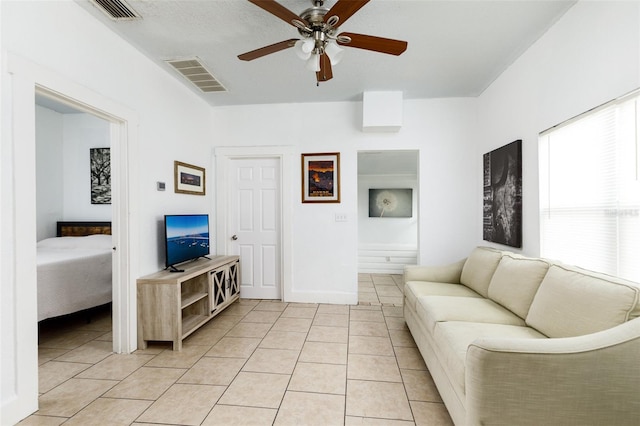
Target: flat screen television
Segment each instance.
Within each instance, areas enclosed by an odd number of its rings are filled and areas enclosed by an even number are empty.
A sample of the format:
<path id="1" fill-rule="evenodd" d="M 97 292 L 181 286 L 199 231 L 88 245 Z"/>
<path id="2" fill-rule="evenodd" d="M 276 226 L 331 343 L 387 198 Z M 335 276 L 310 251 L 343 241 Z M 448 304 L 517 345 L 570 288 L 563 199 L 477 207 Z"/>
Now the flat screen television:
<path id="1" fill-rule="evenodd" d="M 209 227 L 209 218 L 207 214 L 191 214 L 187 215 L 165 215 L 164 219 L 166 267 L 173 272 L 182 272 L 182 270 L 176 269 L 176 265 L 190 260 L 194 260 L 208 255 L 210 250 Z"/>

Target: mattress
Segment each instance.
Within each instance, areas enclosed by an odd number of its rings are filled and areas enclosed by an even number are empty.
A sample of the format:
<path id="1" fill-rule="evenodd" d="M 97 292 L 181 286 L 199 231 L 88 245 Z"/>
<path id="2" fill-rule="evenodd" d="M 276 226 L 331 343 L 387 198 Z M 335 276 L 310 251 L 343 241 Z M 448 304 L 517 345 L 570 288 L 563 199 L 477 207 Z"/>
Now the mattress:
<path id="1" fill-rule="evenodd" d="M 37 246 L 38 309 L 38 321 L 79 311 L 111 302 L 112 298 L 112 246 L 111 235 L 92 235 L 81 237 L 65 237 L 51 238 L 40 241 Z"/>

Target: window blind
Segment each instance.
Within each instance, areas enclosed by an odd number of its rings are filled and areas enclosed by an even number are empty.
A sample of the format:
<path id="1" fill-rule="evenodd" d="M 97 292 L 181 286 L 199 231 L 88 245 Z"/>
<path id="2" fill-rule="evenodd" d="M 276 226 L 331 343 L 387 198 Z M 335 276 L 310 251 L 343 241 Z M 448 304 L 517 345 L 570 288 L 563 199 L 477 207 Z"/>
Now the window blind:
<path id="1" fill-rule="evenodd" d="M 541 134 L 539 144 L 541 256 L 640 282 L 640 180 L 638 174 L 639 154 L 638 149 L 639 93 L 612 102 Z"/>

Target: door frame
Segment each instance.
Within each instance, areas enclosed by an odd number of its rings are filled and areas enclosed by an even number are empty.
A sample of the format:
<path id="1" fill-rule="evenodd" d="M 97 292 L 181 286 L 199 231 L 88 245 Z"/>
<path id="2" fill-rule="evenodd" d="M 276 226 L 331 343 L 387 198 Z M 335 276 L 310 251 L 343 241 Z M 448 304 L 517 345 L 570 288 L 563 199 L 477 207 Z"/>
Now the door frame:
<path id="1" fill-rule="evenodd" d="M 37 311 L 36 237 L 35 190 L 35 97 L 36 93 L 43 94 L 110 121 L 111 151 L 115 166 L 112 170 L 112 187 L 116 188 L 112 208 L 113 241 L 115 249 L 113 272 L 113 350 L 117 353 L 129 353 L 136 349 L 136 306 L 135 279 L 137 275 L 137 237 L 131 230 L 136 228 L 136 199 L 130 188 L 137 188 L 137 172 L 132 165 L 136 164 L 138 117 L 136 113 L 108 98 L 22 57 L 9 53 L 7 57 L 8 84 L 11 92 L 3 122 L 12 126 L 3 135 L 10 141 L 2 146 L 11 146 L 10 157 L 11 171 L 3 173 L 3 177 L 11 176 L 11 183 L 6 184 L 12 199 L 4 200 L 11 204 L 13 212 L 21 212 L 3 219 L 2 233 L 11 243 L 12 262 L 2 262 L 3 276 L 9 277 L 15 302 L 11 329 L 14 345 L 7 353 L 13 360 L 14 373 L 13 394 L 2 402 L 2 422 L 15 423 L 38 409 Z M 15 166 L 20 165 L 20 179 L 16 175 Z M 7 366 L 3 359 L 3 370 Z"/>
<path id="2" fill-rule="evenodd" d="M 294 149 L 290 146 L 268 146 L 264 147 L 219 147 L 214 149 L 215 177 L 216 196 L 215 201 L 216 223 L 216 250 L 218 255 L 226 255 L 229 251 L 229 245 L 226 237 L 228 224 L 227 207 L 230 199 L 228 179 L 231 161 L 239 159 L 260 158 L 276 158 L 280 160 L 280 251 L 281 291 L 282 301 L 287 301 L 291 299 L 293 277 L 292 276 L 292 228 L 293 184 L 292 172 L 294 165 L 293 157 Z"/>

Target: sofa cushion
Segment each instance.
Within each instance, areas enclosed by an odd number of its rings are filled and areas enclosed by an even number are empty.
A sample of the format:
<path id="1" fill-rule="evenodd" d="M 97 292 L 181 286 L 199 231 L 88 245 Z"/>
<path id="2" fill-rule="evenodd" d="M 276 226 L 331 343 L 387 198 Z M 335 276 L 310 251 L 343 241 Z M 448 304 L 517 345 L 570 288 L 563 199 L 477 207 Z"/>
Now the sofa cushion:
<path id="1" fill-rule="evenodd" d="M 526 319 L 527 324 L 550 337 L 570 337 L 588 334 L 604 330 L 621 324 L 637 314 L 637 306 L 640 295 L 640 288 L 625 280 L 565 265 L 551 265 L 535 296 Z"/>
<path id="2" fill-rule="evenodd" d="M 467 349 L 474 340 L 487 337 L 540 339 L 546 336 L 529 327 L 500 324 L 465 322 L 449 321 L 451 322 L 441 322 L 437 324 L 433 334 L 435 344 L 434 350 L 440 362 L 444 367 L 458 397 L 464 401 L 465 385 L 465 365 Z"/>
<path id="3" fill-rule="evenodd" d="M 502 252 L 488 247 L 478 247 L 472 251 L 464 265 L 462 270 L 460 282 L 469 287 L 484 297 L 488 297 L 488 290 L 491 279 L 495 271 L 502 256 Z"/>
<path id="4" fill-rule="evenodd" d="M 437 323 L 445 321 L 457 321 L 525 326 L 524 320 L 502 306 L 489 299 L 464 297 L 438 296 L 426 296 L 418 299 L 416 307 L 416 311 L 418 316 L 428 330 L 432 333 Z"/>
<path id="5" fill-rule="evenodd" d="M 508 253 L 504 253 L 490 282 L 488 293 L 489 297 L 500 304 L 524 319 L 527 315 L 531 304 L 539 287 L 549 268 L 549 263 L 543 260 L 528 258 L 516 254 Z"/>
<path id="6" fill-rule="evenodd" d="M 415 312 L 417 301 L 420 297 L 434 295 L 468 297 L 477 298 L 481 298 L 481 296 L 464 285 L 447 283 L 435 282 L 411 281 L 405 283 L 404 292 L 405 297 L 404 302 L 409 305 Z"/>

